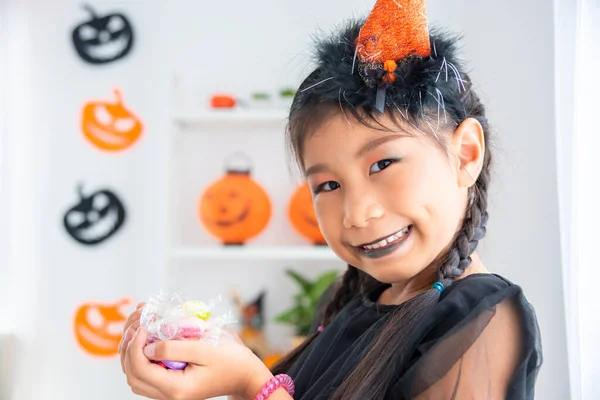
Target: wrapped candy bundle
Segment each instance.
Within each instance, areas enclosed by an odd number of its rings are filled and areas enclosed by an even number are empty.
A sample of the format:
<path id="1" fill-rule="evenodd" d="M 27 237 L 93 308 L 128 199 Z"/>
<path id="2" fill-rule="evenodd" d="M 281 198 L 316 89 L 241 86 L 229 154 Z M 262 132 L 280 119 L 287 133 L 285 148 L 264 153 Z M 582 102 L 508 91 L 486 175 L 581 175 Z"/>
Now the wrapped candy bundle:
<path id="1" fill-rule="evenodd" d="M 140 319 L 140 325 L 148 331 L 148 344 L 158 341 L 171 340 L 202 340 L 217 345 L 224 334 L 227 326 L 235 322 L 229 309 L 220 315 L 215 315 L 217 306 L 221 304 L 221 298 L 212 299 L 208 304 L 195 300 L 189 300 L 179 293 L 173 293 L 161 292 L 158 296 L 152 297 L 143 307 Z M 159 364 L 169 369 L 184 370 L 188 363 L 163 359 Z"/>

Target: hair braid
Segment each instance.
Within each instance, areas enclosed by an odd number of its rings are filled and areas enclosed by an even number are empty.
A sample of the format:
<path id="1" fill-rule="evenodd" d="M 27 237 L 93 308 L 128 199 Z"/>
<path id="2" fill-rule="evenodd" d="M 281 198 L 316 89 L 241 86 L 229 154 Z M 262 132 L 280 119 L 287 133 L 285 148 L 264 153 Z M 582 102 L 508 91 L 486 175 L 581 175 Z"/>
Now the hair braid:
<path id="1" fill-rule="evenodd" d="M 487 210 L 487 191 L 490 179 L 490 171 L 489 166 L 491 162 L 491 158 L 488 152 L 484 158 L 483 167 L 481 172 L 474 186 L 469 189 L 470 204 L 468 205 L 461 229 L 456 236 L 453 246 L 448 253 L 444 263 L 441 266 L 438 272 L 438 280 L 443 283 L 444 287 L 450 286 L 456 278 L 461 276 L 471 263 L 471 255 L 476 249 L 480 240 L 486 235 L 486 226 L 489 218 Z"/>
<path id="2" fill-rule="evenodd" d="M 323 326 L 329 325 L 336 315 L 352 300 L 379 284 L 379 282 L 364 272 L 349 264 L 348 267 L 342 278 L 341 284 L 337 289 L 332 299 L 326 307 L 322 317 L 321 324 Z M 278 362 L 271 368 L 272 374 L 283 373 L 294 362 L 297 357 L 317 336 L 319 331 L 311 333 L 304 342 Z"/>
<path id="3" fill-rule="evenodd" d="M 336 292 L 333 298 L 326 308 L 322 320 L 322 325 L 326 327 L 341 310 L 346 305 L 355 298 L 363 294 L 378 284 L 378 281 L 362 271 L 351 265 L 349 265 L 342 279 L 342 283 Z"/>

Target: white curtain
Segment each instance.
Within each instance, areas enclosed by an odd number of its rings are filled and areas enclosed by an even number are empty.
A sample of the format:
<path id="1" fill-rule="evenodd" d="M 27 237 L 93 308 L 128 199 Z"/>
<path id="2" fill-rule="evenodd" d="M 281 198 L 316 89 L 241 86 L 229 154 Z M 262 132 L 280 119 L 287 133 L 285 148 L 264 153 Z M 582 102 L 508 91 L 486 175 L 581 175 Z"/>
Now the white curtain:
<path id="1" fill-rule="evenodd" d="M 578 306 L 581 382 L 582 399 L 600 399 L 600 341 L 600 303 L 598 297 L 600 286 L 598 256 L 596 252 L 599 247 L 598 234 L 600 227 L 600 158 L 598 154 L 600 147 L 600 121 L 598 117 L 600 108 L 598 97 L 600 90 L 600 2 L 596 0 L 581 0 L 578 15 L 578 24 L 576 48 L 575 79 L 574 158 L 573 233 L 571 243 L 573 252 L 571 258 L 576 270 Z"/>
<path id="2" fill-rule="evenodd" d="M 599 247 L 597 230 L 600 226 L 600 158 L 597 154 L 600 149 L 600 126 L 599 122 L 600 102 L 598 98 L 600 91 L 600 0 L 555 0 L 556 84 L 556 108 L 558 183 L 560 201 L 562 254 L 571 392 L 571 399 L 600 399 L 600 342 L 600 308 L 597 296 L 600 289 L 598 261 L 595 250 Z"/>

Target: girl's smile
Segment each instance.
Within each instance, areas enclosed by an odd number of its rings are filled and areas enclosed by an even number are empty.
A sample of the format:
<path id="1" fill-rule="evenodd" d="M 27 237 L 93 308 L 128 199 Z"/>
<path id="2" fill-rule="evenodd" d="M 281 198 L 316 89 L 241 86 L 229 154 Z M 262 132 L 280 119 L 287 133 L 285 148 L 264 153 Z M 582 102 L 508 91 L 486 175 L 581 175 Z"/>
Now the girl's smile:
<path id="1" fill-rule="evenodd" d="M 374 259 L 378 258 L 382 258 L 391 254 L 397 250 L 407 248 L 411 243 L 407 243 L 412 230 L 412 224 L 395 233 L 383 237 L 369 243 L 365 243 L 357 246 L 352 246 L 357 253 L 361 256 Z"/>

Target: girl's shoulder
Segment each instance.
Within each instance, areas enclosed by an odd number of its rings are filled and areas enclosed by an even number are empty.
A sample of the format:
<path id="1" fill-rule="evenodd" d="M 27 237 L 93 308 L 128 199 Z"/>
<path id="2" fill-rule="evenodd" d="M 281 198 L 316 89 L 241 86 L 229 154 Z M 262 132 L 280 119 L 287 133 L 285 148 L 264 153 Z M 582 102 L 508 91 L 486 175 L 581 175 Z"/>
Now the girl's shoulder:
<path id="1" fill-rule="evenodd" d="M 415 398 L 417 393 L 427 393 L 422 398 L 443 398 L 439 394 L 451 394 L 456 387 L 461 387 L 461 395 L 455 398 L 483 398 L 488 390 L 503 392 L 502 398 L 513 399 L 532 398 L 534 382 L 542 362 L 542 352 L 538 325 L 534 309 L 527 300 L 520 286 L 497 274 L 473 274 L 457 281 L 445 290 L 440 300 L 431 311 L 420 317 L 420 323 L 409 339 L 407 356 L 410 360 L 402 377 L 394 389 L 394 393 L 400 393 L 407 398 Z M 504 384 L 510 381 L 509 390 Z"/>
<path id="2" fill-rule="evenodd" d="M 474 304 L 482 300 L 487 299 L 491 300 L 505 296 L 509 296 L 516 292 L 522 292 L 520 287 L 501 275 L 493 273 L 477 273 L 469 275 L 464 278 L 458 280 L 445 290 L 440 299 L 440 304 L 447 304 L 460 303 L 461 307 L 467 304 Z"/>
<path id="3" fill-rule="evenodd" d="M 471 274 L 457 281 L 444 291 L 438 303 L 427 318 L 429 322 L 429 329 L 433 328 L 441 333 L 448 330 L 452 330 L 454 326 L 466 324 L 481 317 L 482 313 L 488 315 L 492 318 L 501 310 L 509 308 L 513 317 L 518 319 L 514 322 L 522 325 L 525 331 L 530 330 L 533 335 L 537 335 L 537 321 L 534 308 L 527 299 L 521 287 L 508 279 L 498 274 L 489 273 Z"/>

